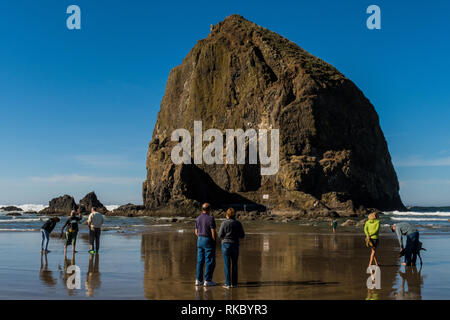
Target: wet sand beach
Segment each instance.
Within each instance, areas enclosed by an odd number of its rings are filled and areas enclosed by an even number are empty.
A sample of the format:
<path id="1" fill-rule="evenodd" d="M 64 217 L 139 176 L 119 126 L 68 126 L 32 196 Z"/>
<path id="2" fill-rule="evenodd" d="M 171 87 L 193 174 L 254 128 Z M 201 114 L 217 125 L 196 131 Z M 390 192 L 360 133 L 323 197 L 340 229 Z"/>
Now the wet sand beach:
<path id="1" fill-rule="evenodd" d="M 46 256 L 40 254 L 40 232 L 0 232 L 0 256 L 2 260 L 0 268 L 0 299 L 294 299 L 450 299 L 450 261 L 448 254 L 450 236 L 445 234 L 425 233 L 420 236 L 427 250 L 423 255 L 425 263 L 423 268 L 407 268 L 400 266 L 397 241 L 391 233 L 382 233 L 377 255 L 381 269 L 381 289 L 368 290 L 366 285 L 369 251 L 364 246 L 362 230 L 354 228 L 338 228 L 337 234 L 333 235 L 328 228 L 285 224 L 251 222 L 245 223 L 247 238 L 241 242 L 239 268 L 239 287 L 228 290 L 220 286 L 207 288 L 194 286 L 196 267 L 196 240 L 190 225 L 169 224 L 158 228 L 145 228 L 134 234 L 123 234 L 115 231 L 103 233 L 100 255 L 88 254 L 88 241 L 86 233 L 79 236 L 76 256 L 73 260 L 70 246 L 67 260 L 63 259 L 63 240 L 52 236 L 49 248 L 52 252 Z M 81 289 L 68 289 L 66 283 L 68 276 L 65 270 L 72 264 L 79 266 L 81 271 Z M 223 261 L 219 245 L 217 251 L 217 264 L 213 279 L 220 285 L 224 284 Z"/>

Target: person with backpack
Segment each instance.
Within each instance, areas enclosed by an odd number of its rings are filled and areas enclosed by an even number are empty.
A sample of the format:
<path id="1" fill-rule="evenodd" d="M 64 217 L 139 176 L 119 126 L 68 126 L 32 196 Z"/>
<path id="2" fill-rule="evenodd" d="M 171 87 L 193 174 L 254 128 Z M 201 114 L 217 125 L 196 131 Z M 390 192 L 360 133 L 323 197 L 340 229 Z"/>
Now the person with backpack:
<path id="1" fill-rule="evenodd" d="M 53 217 L 49 219 L 48 219 L 41 228 L 42 241 L 41 244 L 41 253 L 51 253 L 48 249 L 49 240 L 51 232 L 52 232 L 56 225 L 60 220 L 58 217 Z M 45 243 L 45 249 L 44 246 L 44 241 Z"/>
<path id="2" fill-rule="evenodd" d="M 77 253 L 76 249 L 76 244 L 77 236 L 79 228 L 78 226 L 78 222 L 82 220 L 82 219 L 81 215 L 77 215 L 76 211 L 72 210 L 70 215 L 63 227 L 61 231 L 61 239 L 63 236 L 65 230 L 65 235 L 64 256 L 68 255 L 67 254 L 67 246 L 72 244 L 73 254 Z"/>
<path id="3" fill-rule="evenodd" d="M 379 236 L 380 222 L 378 218 L 378 216 L 376 212 L 372 212 L 374 213 L 369 214 L 368 219 L 365 224 L 364 229 L 364 230 L 366 237 L 366 246 L 370 248 L 371 249 L 371 253 L 369 263 L 369 267 L 371 266 L 373 261 L 374 261 L 376 266 L 378 266 L 378 264 L 375 256 L 376 252 L 376 249 L 379 243 Z"/>

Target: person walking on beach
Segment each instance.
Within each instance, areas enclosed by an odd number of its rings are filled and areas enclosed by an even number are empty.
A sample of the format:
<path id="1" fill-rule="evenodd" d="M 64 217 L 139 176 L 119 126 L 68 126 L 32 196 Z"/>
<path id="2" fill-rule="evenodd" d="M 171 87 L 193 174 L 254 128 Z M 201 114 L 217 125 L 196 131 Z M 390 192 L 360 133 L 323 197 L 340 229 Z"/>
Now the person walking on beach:
<path id="1" fill-rule="evenodd" d="M 376 212 L 372 212 L 374 213 L 369 214 L 368 219 L 365 224 L 364 229 L 364 230 L 366 237 L 366 245 L 371 249 L 371 253 L 369 263 L 369 267 L 371 266 L 373 261 L 374 261 L 376 266 L 378 266 L 378 264 L 375 256 L 376 252 L 376 249 L 379 243 L 379 236 L 380 222 L 378 218 L 378 216 Z"/>
<path id="2" fill-rule="evenodd" d="M 41 244 L 41 253 L 49 253 L 48 247 L 49 239 L 51 233 L 55 227 L 56 225 L 60 220 L 58 217 L 53 217 L 49 219 L 48 219 L 41 228 L 42 241 Z M 44 245 L 44 241 L 45 243 L 45 248 Z"/>
<path id="3" fill-rule="evenodd" d="M 78 226 L 78 222 L 82 220 L 82 219 L 81 215 L 77 215 L 77 212 L 74 210 L 72 210 L 70 215 L 63 227 L 61 231 L 61 239 L 65 230 L 65 235 L 64 256 L 68 255 L 67 254 L 67 246 L 72 244 L 73 254 L 77 253 L 76 249 L 76 243 L 78 231 L 79 230 Z"/>
<path id="4" fill-rule="evenodd" d="M 215 219 L 210 214 L 211 207 L 209 203 L 204 203 L 202 206 L 202 211 L 201 215 L 197 217 L 195 225 L 195 234 L 198 238 L 197 243 L 197 273 L 196 286 L 202 285 L 207 286 L 215 286 L 216 284 L 212 279 L 216 263 L 215 259 L 216 247 L 216 226 Z"/>
<path id="5" fill-rule="evenodd" d="M 400 255 L 404 255 L 404 263 L 401 265 L 407 266 L 416 265 L 417 254 L 419 250 L 419 232 L 415 227 L 410 224 L 405 222 L 394 224 L 391 227 L 391 231 L 396 233 L 401 249 Z M 405 248 L 403 245 L 403 237 L 405 235 L 407 240 Z"/>
<path id="6" fill-rule="evenodd" d="M 91 213 L 88 218 L 87 222 L 89 229 L 90 250 L 89 251 L 90 254 L 94 254 L 99 252 L 100 244 L 100 242 L 101 228 L 104 222 L 104 218 L 102 214 L 98 212 L 96 208 L 94 206 L 91 210 Z M 95 251 L 94 248 L 94 242 L 95 244 Z"/>
<path id="7" fill-rule="evenodd" d="M 226 282 L 224 286 L 227 289 L 237 287 L 238 281 L 238 267 L 239 245 L 239 239 L 244 238 L 245 234 L 242 224 L 236 220 L 236 214 L 234 208 L 229 208 L 226 213 L 227 220 L 222 223 L 218 234 L 222 241 L 222 251 L 224 262 L 224 269 Z"/>

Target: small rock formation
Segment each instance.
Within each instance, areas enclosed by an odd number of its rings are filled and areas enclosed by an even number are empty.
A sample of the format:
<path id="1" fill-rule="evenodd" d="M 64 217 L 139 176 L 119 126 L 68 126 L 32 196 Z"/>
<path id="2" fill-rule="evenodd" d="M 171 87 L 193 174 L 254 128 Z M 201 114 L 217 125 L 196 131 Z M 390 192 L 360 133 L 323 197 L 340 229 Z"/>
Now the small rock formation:
<path id="1" fill-rule="evenodd" d="M 197 214 L 201 202 L 209 202 L 216 208 L 246 204 L 248 210 L 260 210 L 269 207 L 271 212 L 289 210 L 303 214 L 326 217 L 363 215 L 368 207 L 383 210 L 405 210 L 399 195 L 399 185 L 376 110 L 357 86 L 332 66 L 307 52 L 294 43 L 279 35 L 255 24 L 238 15 L 232 15 L 212 28 L 213 32 L 205 39 L 198 41 L 180 65 L 170 72 L 147 157 L 147 177 L 143 185 L 143 201 L 146 209 L 154 215 L 166 214 L 191 216 Z M 261 163 L 236 165 L 174 164 L 171 159 L 171 150 L 177 143 L 170 140 L 174 129 L 185 128 L 193 136 L 194 121 L 202 121 L 203 132 L 214 127 L 224 133 L 226 129 L 268 129 L 280 129 L 280 169 L 274 176 L 261 176 Z"/>
<path id="2" fill-rule="evenodd" d="M 140 216 L 145 214 L 145 207 L 142 205 L 136 205 L 129 203 L 125 205 L 123 205 L 109 213 L 110 215 L 119 216 Z"/>
<path id="3" fill-rule="evenodd" d="M 22 216 L 22 214 L 18 212 L 10 212 L 5 215 L 7 216 Z"/>
<path id="4" fill-rule="evenodd" d="M 353 220 L 349 219 L 347 220 L 343 223 L 340 225 L 344 227 L 351 226 L 355 226 L 357 223 Z"/>
<path id="5" fill-rule="evenodd" d="M 49 207 L 46 208 L 40 211 L 39 214 L 52 215 L 68 215 L 73 210 L 77 210 L 78 206 L 75 201 L 73 197 L 68 195 L 64 195 L 64 196 L 52 199 L 49 203 Z"/>
<path id="6" fill-rule="evenodd" d="M 4 207 L 0 208 L 0 211 L 13 212 L 20 212 L 24 211 L 20 208 L 13 206 L 6 206 L 8 207 Z"/>
<path id="7" fill-rule="evenodd" d="M 98 199 L 95 193 L 96 192 L 89 192 L 84 198 L 80 200 L 79 205 L 79 207 L 81 214 L 89 214 L 91 211 L 92 207 L 96 207 L 97 208 L 97 212 L 104 214 L 106 214 L 108 210 L 107 209 Z"/>

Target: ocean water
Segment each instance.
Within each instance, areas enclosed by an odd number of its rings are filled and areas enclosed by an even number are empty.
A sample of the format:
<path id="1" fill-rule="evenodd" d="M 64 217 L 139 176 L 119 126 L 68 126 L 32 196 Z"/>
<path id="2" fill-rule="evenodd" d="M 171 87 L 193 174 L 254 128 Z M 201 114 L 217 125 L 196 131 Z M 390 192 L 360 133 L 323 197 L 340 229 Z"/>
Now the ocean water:
<path id="1" fill-rule="evenodd" d="M 408 222 L 423 230 L 446 232 L 450 232 L 450 207 L 409 207 L 407 212 L 394 211 L 385 213 L 381 218 L 382 224 L 387 225 L 398 222 Z M 26 212 L 39 211 L 45 208 L 45 205 L 34 204 L 14 205 L 22 209 L 21 216 L 7 216 L 8 212 L 0 210 L 0 232 L 5 231 L 16 231 L 20 232 L 31 231 L 38 231 L 42 225 L 49 217 L 45 216 L 40 216 Z M 125 217 L 107 217 L 105 224 L 106 230 L 122 230 L 126 232 L 138 231 L 138 229 L 154 225 L 159 227 L 170 226 L 167 222 L 169 218 L 162 218 L 158 219 L 147 217 L 135 217 L 131 218 Z M 114 210 L 118 205 L 105 206 L 110 210 Z M 6 206 L 0 204 L 0 208 Z M 178 219 L 184 219 L 179 217 Z"/>
<path id="2" fill-rule="evenodd" d="M 43 209 L 47 206 L 36 204 L 25 204 L 23 205 L 13 205 L 16 207 L 21 208 L 24 212 L 19 212 L 21 216 L 15 216 L 7 215 L 11 213 L 0 210 L 0 232 L 32 232 L 39 231 L 42 226 L 49 217 L 44 215 L 37 215 L 32 213 Z M 151 227 L 160 228 L 169 227 L 173 226 L 170 222 L 172 218 L 131 217 L 106 217 L 103 230 L 106 232 L 113 232 L 132 233 L 141 231 L 145 228 Z M 56 232 L 61 229 L 66 218 L 62 218 L 62 220 L 55 228 Z M 120 206 L 116 205 L 105 206 L 109 210 L 113 210 Z M 82 225 L 80 228 L 80 233 L 87 232 L 87 227 Z M 87 216 L 84 216 L 82 223 L 87 220 Z M 178 216 L 177 220 L 183 220 L 184 218 Z M 5 207 L 11 205 L 0 205 L 0 208 Z"/>
<path id="3" fill-rule="evenodd" d="M 407 222 L 413 224 L 420 229 L 424 231 L 429 231 L 433 230 L 445 232 L 450 232 L 450 207 L 409 207 L 407 212 L 394 211 L 390 212 L 386 212 L 382 220 L 386 223 Z"/>

